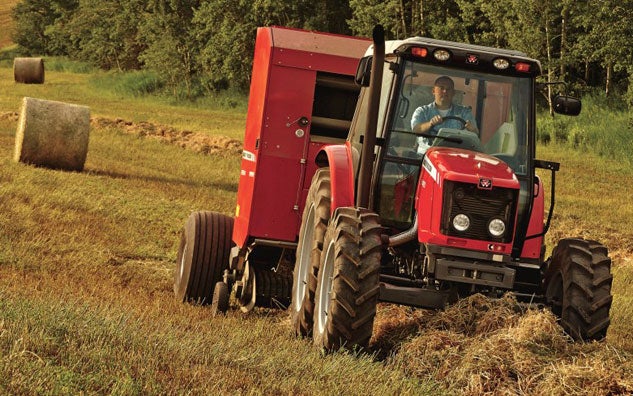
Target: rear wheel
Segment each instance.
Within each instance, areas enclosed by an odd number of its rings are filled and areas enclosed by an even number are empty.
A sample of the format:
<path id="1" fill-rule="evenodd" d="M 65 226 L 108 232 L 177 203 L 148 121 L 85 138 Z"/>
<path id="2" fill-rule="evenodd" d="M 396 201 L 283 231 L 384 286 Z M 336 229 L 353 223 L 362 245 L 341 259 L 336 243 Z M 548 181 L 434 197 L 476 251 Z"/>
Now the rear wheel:
<path id="1" fill-rule="evenodd" d="M 214 212 L 201 211 L 192 213 L 185 223 L 181 233 L 181 240 L 177 257 L 177 266 L 174 277 L 174 291 L 176 299 L 185 302 L 191 302 L 203 304 L 211 303 L 215 284 L 222 280 L 224 270 L 228 268 L 230 252 L 232 242 L 233 218 Z"/>
<path id="2" fill-rule="evenodd" d="M 330 204 L 331 196 L 329 168 L 322 168 L 317 170 L 313 177 L 303 213 L 296 255 L 296 261 L 293 276 L 291 306 L 291 321 L 296 334 L 300 336 L 306 336 L 311 333 L 313 325 L 314 302 L 318 271 L 325 233 L 330 216 Z"/>
<path id="3" fill-rule="evenodd" d="M 598 242 L 579 239 L 562 239 L 553 251 L 550 264 L 545 276 L 546 299 L 552 310 L 560 318 L 562 327 L 576 340 L 600 340 L 606 337 L 608 327 L 610 323 L 609 314 L 612 301 L 611 288 L 612 281 L 611 266 L 611 260 L 608 256 L 607 248 Z"/>
<path id="4" fill-rule="evenodd" d="M 329 351 L 343 347 L 348 349 L 363 348 L 367 346 L 372 334 L 379 291 L 379 273 L 382 250 L 381 241 L 381 229 L 378 216 L 369 210 L 352 208 L 338 208 L 330 224 L 325 237 L 323 254 L 319 271 L 315 302 L 314 329 L 314 344 Z"/>

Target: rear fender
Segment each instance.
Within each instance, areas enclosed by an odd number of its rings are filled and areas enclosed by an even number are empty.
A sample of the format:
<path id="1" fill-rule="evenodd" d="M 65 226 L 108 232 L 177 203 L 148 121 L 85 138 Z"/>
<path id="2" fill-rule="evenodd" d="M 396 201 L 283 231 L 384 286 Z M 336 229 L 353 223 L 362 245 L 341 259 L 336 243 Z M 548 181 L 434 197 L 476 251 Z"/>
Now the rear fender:
<path id="1" fill-rule="evenodd" d="M 343 207 L 354 206 L 354 185 L 353 158 L 350 143 L 343 145 L 331 145 L 324 148 L 329 163 L 331 184 L 331 213 L 333 214 L 336 208 Z"/>

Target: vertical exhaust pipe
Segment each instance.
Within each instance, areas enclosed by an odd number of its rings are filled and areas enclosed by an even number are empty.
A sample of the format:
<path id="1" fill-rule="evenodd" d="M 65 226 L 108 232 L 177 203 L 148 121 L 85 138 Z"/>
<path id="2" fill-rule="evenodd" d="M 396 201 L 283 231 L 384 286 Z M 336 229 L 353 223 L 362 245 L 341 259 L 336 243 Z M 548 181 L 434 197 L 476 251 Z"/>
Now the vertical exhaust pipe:
<path id="1" fill-rule="evenodd" d="M 372 176 L 375 153 L 375 147 L 377 131 L 377 124 L 382 82 L 382 78 L 385 55 L 385 47 L 384 30 L 381 25 L 376 25 L 373 30 L 372 36 L 373 40 L 373 57 L 371 71 L 369 90 L 369 108 L 367 112 L 367 129 L 364 136 L 359 173 L 359 183 L 357 193 L 357 199 L 356 206 L 364 208 L 369 208 L 369 202 Z"/>

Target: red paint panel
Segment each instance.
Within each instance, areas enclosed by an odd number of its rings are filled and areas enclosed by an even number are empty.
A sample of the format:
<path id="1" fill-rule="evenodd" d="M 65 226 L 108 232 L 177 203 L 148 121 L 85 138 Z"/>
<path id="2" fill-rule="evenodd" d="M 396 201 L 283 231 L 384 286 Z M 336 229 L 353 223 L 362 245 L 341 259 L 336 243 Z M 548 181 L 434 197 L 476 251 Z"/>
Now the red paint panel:
<path id="1" fill-rule="evenodd" d="M 268 78 L 270 71 L 270 62 L 272 51 L 272 38 L 270 29 L 264 28 L 258 28 L 257 34 L 251 79 L 244 144 L 244 151 L 253 156 L 246 160 L 243 156 L 239 181 L 236 212 L 233 235 L 233 241 L 239 246 L 244 246 L 249 232 L 249 221 L 252 210 L 251 206 L 254 192 L 254 173 L 256 168 L 257 154 L 256 145 L 259 138 L 267 95 L 268 83 Z"/>
<path id="2" fill-rule="evenodd" d="M 502 254 L 510 254 L 512 249 L 512 243 L 493 243 L 486 241 L 474 240 L 445 235 L 440 232 L 444 181 L 449 180 L 474 184 L 478 184 L 480 177 L 492 179 L 494 187 L 501 187 L 519 189 L 519 183 L 514 174 L 505 163 L 493 157 L 480 153 L 475 153 L 459 149 L 432 148 L 427 151 L 416 195 L 416 209 L 418 213 L 418 239 L 420 243 L 427 243 Z"/>
<path id="3" fill-rule="evenodd" d="M 355 74 L 358 63 L 358 58 L 354 58 L 330 55 L 308 54 L 300 51 L 276 48 L 273 52 L 273 63 L 280 66 L 295 67 L 313 70 L 317 70 L 326 71 L 332 73 L 351 75 Z"/>
<path id="4" fill-rule="evenodd" d="M 537 175 L 538 182 L 536 188 L 537 194 L 534 198 L 533 206 L 526 236 L 536 235 L 543 232 L 544 224 L 544 197 L 545 193 L 543 189 L 543 184 L 541 179 Z M 522 258 L 530 258 L 532 259 L 540 257 L 541 249 L 543 242 L 543 236 L 526 240 L 523 247 L 521 255 Z"/>
<path id="5" fill-rule="evenodd" d="M 296 241 L 300 223 L 300 217 L 311 178 L 316 168 L 312 160 L 323 144 L 310 144 L 309 127 L 302 127 L 297 122 L 302 116 L 311 120 L 315 88 L 316 75 L 318 71 L 350 75 L 355 74 L 358 61 L 370 44 L 368 40 L 329 34 L 277 27 L 258 28 L 256 41 L 244 143 L 244 148 L 239 185 L 233 239 L 238 246 L 243 247 L 253 238 L 262 238 L 285 241 Z"/>
<path id="6" fill-rule="evenodd" d="M 485 154 L 461 149 L 432 147 L 427 151 L 426 155 L 437 168 L 439 175 L 443 178 L 473 184 L 478 184 L 480 178 L 487 178 L 492 179 L 494 187 L 512 188 L 519 189 L 519 182 L 512 170 L 506 163 L 492 156 Z"/>
<path id="7" fill-rule="evenodd" d="M 252 205 L 253 211 L 250 220 L 249 236 L 253 237 L 286 241 L 295 241 L 297 225 L 301 221 L 298 211 L 294 209 L 297 193 L 297 189 L 301 173 L 296 161 L 292 159 L 270 156 L 263 156 L 260 161 L 256 175 L 255 198 Z"/>
<path id="8" fill-rule="evenodd" d="M 328 157 L 330 169 L 331 187 L 332 198 L 331 207 L 332 214 L 337 207 L 354 206 L 354 179 L 351 152 L 348 144 L 345 145 L 332 145 L 325 148 Z"/>

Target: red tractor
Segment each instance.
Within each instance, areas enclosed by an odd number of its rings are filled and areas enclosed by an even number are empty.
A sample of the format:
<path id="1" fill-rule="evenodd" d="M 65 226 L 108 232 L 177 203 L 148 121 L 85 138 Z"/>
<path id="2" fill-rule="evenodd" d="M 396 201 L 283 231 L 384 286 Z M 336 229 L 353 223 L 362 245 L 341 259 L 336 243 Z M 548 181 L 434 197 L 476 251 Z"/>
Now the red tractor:
<path id="1" fill-rule="evenodd" d="M 261 103 L 255 99 L 275 82 L 275 73 L 260 69 L 256 50 L 248 118 L 258 112 L 256 131 L 247 128 L 235 220 L 217 213 L 197 212 L 189 218 L 183 232 L 174 289 L 179 300 L 211 301 L 215 311 L 227 310 L 231 289 L 245 312 L 256 306 L 288 306 L 296 334 L 313 337 L 315 344 L 328 350 L 368 346 L 378 301 L 436 309 L 476 292 L 495 298 L 511 291 L 522 301 L 550 306 L 567 332 L 576 340 L 600 340 L 607 335 L 611 302 L 611 262 L 606 247 L 597 242 L 578 238 L 562 239 L 546 260 L 544 238 L 553 214 L 555 177 L 560 164 L 535 159 L 537 78 L 541 72 L 540 63 L 520 52 L 417 37 L 385 44 L 381 27 L 376 27 L 371 54 L 360 59 L 354 78 L 360 93 L 348 81 L 349 69 L 329 70 L 315 64 L 316 78 L 306 81 L 291 73 L 282 76 L 284 84 Z M 434 102 L 433 89 L 439 78 L 451 78 L 454 105 L 468 110 L 472 118 L 444 115 L 433 132 L 417 132 L 411 120 L 418 108 Z M 581 101 L 561 94 L 552 99 L 555 112 L 577 116 Z M 302 103 L 300 90 L 307 85 L 313 92 L 311 110 L 293 112 L 294 106 L 279 106 L 272 98 Z M 546 193 L 537 169 L 551 172 L 551 193 L 546 217 Z M 337 54 L 357 55 L 354 39 L 331 36 L 350 43 L 336 49 Z M 299 140 L 301 155 L 283 155 L 284 149 Z M 261 115 L 283 113 L 281 124 L 273 125 L 273 116 Z M 283 30 L 290 35 L 304 32 Z M 355 102 L 355 110 L 345 110 Z"/>

